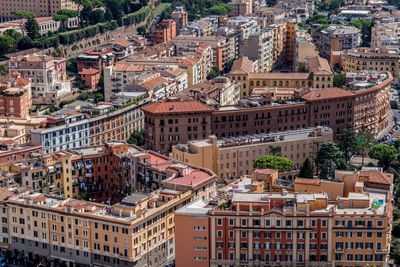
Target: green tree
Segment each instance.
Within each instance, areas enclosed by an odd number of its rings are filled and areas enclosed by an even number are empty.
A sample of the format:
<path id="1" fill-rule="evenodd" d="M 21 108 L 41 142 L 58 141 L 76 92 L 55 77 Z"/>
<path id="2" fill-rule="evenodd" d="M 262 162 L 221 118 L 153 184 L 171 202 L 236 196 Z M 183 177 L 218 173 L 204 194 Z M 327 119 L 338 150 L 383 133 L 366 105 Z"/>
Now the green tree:
<path id="1" fill-rule="evenodd" d="M 346 79 L 344 74 L 336 74 L 338 75 L 334 75 L 333 80 L 333 86 L 336 87 L 341 88 L 345 85 Z"/>
<path id="2" fill-rule="evenodd" d="M 298 72 L 305 73 L 306 72 L 306 68 L 304 63 L 299 63 L 298 70 Z"/>
<path id="3" fill-rule="evenodd" d="M 385 144 L 378 144 L 370 148 L 369 153 L 370 157 L 378 160 L 379 161 L 379 165 L 385 169 L 386 170 L 388 169 L 391 162 L 396 159 L 397 154 L 397 150 L 393 147 Z"/>
<path id="4" fill-rule="evenodd" d="M 92 25 L 96 24 L 100 22 L 104 22 L 105 20 L 105 12 L 101 9 L 96 9 L 92 11 L 89 16 L 89 23 Z"/>
<path id="5" fill-rule="evenodd" d="M 353 20 L 349 22 L 348 25 L 348 26 L 352 26 L 357 28 L 361 30 L 362 30 L 362 26 L 363 26 L 361 21 L 359 20 Z"/>
<path id="6" fill-rule="evenodd" d="M 219 76 L 220 74 L 219 68 L 215 66 L 213 66 L 209 73 L 208 72 L 206 79 L 207 77 L 207 81 L 208 80 L 214 79 L 214 78 Z"/>
<path id="7" fill-rule="evenodd" d="M 303 164 L 300 169 L 300 173 L 299 173 L 298 177 L 305 178 L 313 178 L 313 167 L 311 162 L 308 157 L 303 163 Z"/>
<path id="8" fill-rule="evenodd" d="M 16 40 L 10 36 L 8 35 L 4 35 L 0 36 L 0 55 L 3 56 L 4 56 L 4 54 L 11 52 L 15 48 L 16 44 Z"/>
<path id="9" fill-rule="evenodd" d="M 7 29 L 4 33 L 4 35 L 7 35 L 11 37 L 17 42 L 18 42 L 22 39 L 22 35 L 21 33 L 16 31 L 12 29 Z"/>
<path id="10" fill-rule="evenodd" d="M 37 16 L 36 15 L 30 12 L 23 10 L 14 10 L 16 11 L 12 11 L 12 14 L 17 17 L 21 19 L 19 21 L 19 26 L 21 30 L 22 36 L 25 36 L 26 22 L 24 22 L 24 19 L 28 20 L 29 19 L 33 19 Z"/>
<path id="11" fill-rule="evenodd" d="M 139 35 L 145 36 L 146 32 L 146 27 L 145 26 L 141 26 L 137 28 L 137 31 Z"/>
<path id="12" fill-rule="evenodd" d="M 33 40 L 40 37 L 39 28 L 40 30 L 39 25 L 35 19 L 36 18 L 28 18 L 26 23 L 25 26 L 26 31 L 28 36 Z"/>
<path id="13" fill-rule="evenodd" d="M 233 7 L 227 4 L 218 4 L 220 5 L 216 5 L 208 9 L 208 13 L 212 15 L 221 15 L 223 16 L 232 11 L 233 11 Z"/>
<path id="14" fill-rule="evenodd" d="M 277 156 L 267 155 L 268 156 L 263 156 L 257 159 L 253 164 L 253 168 L 260 169 L 268 168 L 275 169 L 282 171 L 290 169 L 293 165 L 294 163 L 290 160 L 286 158 Z"/>
<path id="15" fill-rule="evenodd" d="M 145 143 L 145 134 L 144 130 L 138 130 L 140 131 L 135 130 L 131 135 L 127 141 L 127 143 L 132 144 L 139 146 L 143 146 Z"/>
<path id="16" fill-rule="evenodd" d="M 361 154 L 362 158 L 362 166 L 364 166 L 364 160 L 366 155 L 368 155 L 369 150 L 372 146 L 376 144 L 376 140 L 373 134 L 369 132 L 361 131 L 356 134 L 357 148 L 357 150 L 356 148 L 358 154 Z"/>
<path id="17" fill-rule="evenodd" d="M 331 142 L 327 142 L 322 144 L 317 152 L 315 160 L 316 164 L 318 164 L 320 172 L 320 176 L 323 180 L 334 176 L 335 171 L 338 167 L 343 168 L 343 154 L 335 143 Z"/>
<path id="18" fill-rule="evenodd" d="M 281 147 L 279 146 L 275 147 L 273 146 L 269 146 L 269 150 L 271 155 L 276 156 L 281 156 Z"/>
<path id="19" fill-rule="evenodd" d="M 357 146 L 356 135 L 354 131 L 350 128 L 345 128 L 347 129 L 344 129 L 339 138 L 340 143 L 339 144 L 339 148 L 343 153 L 345 157 L 346 161 L 349 161 L 351 155 L 357 152 Z"/>
<path id="20" fill-rule="evenodd" d="M 33 43 L 32 39 L 28 36 L 24 36 L 18 43 L 17 45 L 19 50 L 23 50 L 32 48 L 33 47 Z"/>

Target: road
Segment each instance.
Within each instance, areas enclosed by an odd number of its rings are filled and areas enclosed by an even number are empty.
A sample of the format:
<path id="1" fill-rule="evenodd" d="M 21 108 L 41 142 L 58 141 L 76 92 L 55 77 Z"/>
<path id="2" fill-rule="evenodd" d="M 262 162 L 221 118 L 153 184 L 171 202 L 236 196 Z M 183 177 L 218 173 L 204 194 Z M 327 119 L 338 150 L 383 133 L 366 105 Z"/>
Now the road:
<path id="1" fill-rule="evenodd" d="M 397 139 L 397 136 L 400 136 L 400 110 L 398 109 L 393 109 L 391 110 L 390 119 L 390 124 L 393 126 L 388 128 L 383 135 L 382 133 L 379 137 L 379 141 L 382 143 L 391 144 L 393 141 L 393 139 Z M 396 88 L 392 86 L 390 100 L 392 101 L 396 101 L 399 105 L 400 86 L 398 90 Z M 388 133 L 392 130 L 395 132 L 392 134 Z"/>

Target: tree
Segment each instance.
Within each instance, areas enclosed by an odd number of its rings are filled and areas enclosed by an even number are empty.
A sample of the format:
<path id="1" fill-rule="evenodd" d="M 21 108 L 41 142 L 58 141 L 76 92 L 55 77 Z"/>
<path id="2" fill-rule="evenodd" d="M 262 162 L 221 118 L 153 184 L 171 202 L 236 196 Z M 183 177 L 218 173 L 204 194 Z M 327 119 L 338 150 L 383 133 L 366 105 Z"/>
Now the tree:
<path id="1" fill-rule="evenodd" d="M 219 15 L 224 16 L 228 13 L 232 11 L 233 11 L 233 7 L 227 4 L 220 4 L 218 5 L 212 6 L 212 7 L 208 9 L 208 13 L 212 15 Z"/>
<path id="2" fill-rule="evenodd" d="M 300 173 L 299 173 L 298 177 L 305 178 L 313 178 L 313 167 L 311 162 L 308 157 L 304 162 L 300 169 Z"/>
<path id="3" fill-rule="evenodd" d="M 385 144 L 378 144 L 370 148 L 369 154 L 372 158 L 376 159 L 380 162 L 378 164 L 386 170 L 388 169 L 391 162 L 396 159 L 397 154 L 397 150 L 393 147 Z"/>
<path id="4" fill-rule="evenodd" d="M 39 29 L 40 29 L 39 25 L 35 19 L 36 18 L 28 18 L 26 23 L 25 26 L 26 31 L 28 36 L 33 40 L 34 40 L 39 37 L 40 37 Z"/>
<path id="5" fill-rule="evenodd" d="M 36 15 L 30 12 L 23 10 L 16 10 L 12 12 L 12 14 L 20 19 L 19 26 L 21 30 L 22 36 L 24 36 L 25 35 L 26 23 L 24 20 L 33 19 L 37 16 Z"/>
<path id="6" fill-rule="evenodd" d="M 344 74 L 336 74 L 338 75 L 334 75 L 333 80 L 333 86 L 335 87 L 342 88 L 345 84 L 346 81 L 345 76 Z"/>
<path id="7" fill-rule="evenodd" d="M 281 156 L 281 147 L 279 146 L 275 147 L 273 146 L 269 146 L 270 154 L 274 156 Z"/>
<path id="8" fill-rule="evenodd" d="M 21 33 L 16 31 L 12 29 L 7 29 L 4 33 L 4 35 L 7 35 L 11 37 L 17 42 L 21 41 L 22 35 Z"/>
<path id="9" fill-rule="evenodd" d="M 357 146 L 356 135 L 354 131 L 350 128 L 345 128 L 347 129 L 343 129 L 343 131 L 339 138 L 340 143 L 339 144 L 339 148 L 343 153 L 345 157 L 346 161 L 349 161 L 351 155 L 357 152 Z"/>
<path id="10" fill-rule="evenodd" d="M 135 130 L 131 135 L 127 141 L 127 143 L 132 144 L 139 146 L 143 146 L 145 143 L 145 134 L 144 130 L 138 130 L 140 131 Z"/>
<path id="11" fill-rule="evenodd" d="M 53 20 L 62 22 L 60 24 L 61 31 L 62 30 L 68 27 L 65 25 L 69 18 L 72 18 L 77 16 L 77 11 L 73 10 L 65 9 L 61 9 L 59 10 L 58 10 L 56 15 L 53 18 Z"/>
<path id="12" fill-rule="evenodd" d="M 96 9 L 92 11 L 89 16 L 89 23 L 92 25 L 96 24 L 100 22 L 104 22 L 105 20 L 105 12 L 101 9 Z"/>
<path id="13" fill-rule="evenodd" d="M 306 68 L 304 63 L 299 63 L 298 70 L 298 72 L 305 73 L 306 72 Z"/>
<path id="14" fill-rule="evenodd" d="M 336 168 L 339 166 L 343 169 L 343 153 L 341 152 L 336 144 L 332 142 L 328 142 L 322 144 L 317 152 L 315 160 L 316 164 L 318 164 L 320 172 L 320 174 L 319 174 L 322 179 L 326 179 L 330 177 L 334 177 L 334 173 Z"/>
<path id="15" fill-rule="evenodd" d="M 263 156 L 257 159 L 253 164 L 253 168 L 260 169 L 268 168 L 275 169 L 282 171 L 290 169 L 293 165 L 294 163 L 290 160 L 286 158 L 277 156 L 267 155 L 268 156 Z"/>
<path id="16" fill-rule="evenodd" d="M 146 30 L 145 26 L 141 26 L 137 28 L 137 31 L 139 35 L 145 36 L 146 32 Z"/>
<path id="17" fill-rule="evenodd" d="M 358 154 L 361 154 L 362 158 L 362 166 L 364 166 L 364 159 L 367 154 L 368 154 L 369 150 L 376 142 L 375 138 L 373 134 L 369 132 L 362 131 L 357 133 L 356 138 L 357 143 L 357 147 L 356 149 Z"/>
<path id="18" fill-rule="evenodd" d="M 218 76 L 219 76 L 220 72 L 218 67 L 214 66 L 213 66 L 209 73 L 208 73 L 206 78 L 208 79 L 206 80 L 210 80 L 213 79 Z"/>
<path id="19" fill-rule="evenodd" d="M 33 43 L 32 39 L 28 36 L 24 36 L 18 43 L 17 46 L 19 50 L 23 50 L 32 48 L 33 47 Z"/>
<path id="20" fill-rule="evenodd" d="M 3 35 L 1 36 L 0 37 L 0 55 L 2 56 L 7 53 L 12 51 L 15 47 L 16 43 L 16 40 L 10 36 L 8 35 Z"/>

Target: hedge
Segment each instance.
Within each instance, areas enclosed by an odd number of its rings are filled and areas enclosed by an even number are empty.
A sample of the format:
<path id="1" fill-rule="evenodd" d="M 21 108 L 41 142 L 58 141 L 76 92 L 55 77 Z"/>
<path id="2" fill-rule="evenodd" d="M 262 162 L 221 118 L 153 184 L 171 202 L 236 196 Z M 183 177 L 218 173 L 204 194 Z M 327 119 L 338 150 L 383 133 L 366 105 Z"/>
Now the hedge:
<path id="1" fill-rule="evenodd" d="M 152 9 L 150 6 L 146 6 L 135 12 L 124 16 L 122 17 L 123 25 L 128 26 L 130 25 L 139 23 L 145 20 L 146 18 L 150 13 Z"/>
<path id="2" fill-rule="evenodd" d="M 68 45 L 72 44 L 82 39 L 87 38 L 93 37 L 100 33 L 105 33 L 105 32 L 114 30 L 118 27 L 118 23 L 115 19 L 111 21 L 98 23 L 94 25 L 86 27 L 82 29 L 74 30 L 61 33 L 57 35 L 35 41 L 33 46 L 41 49 L 45 49 L 51 47 L 58 48 L 59 44 Z M 146 6 L 137 11 L 122 17 L 123 25 L 127 26 L 139 23 L 145 20 L 148 15 L 150 14 L 151 10 L 151 6 Z"/>

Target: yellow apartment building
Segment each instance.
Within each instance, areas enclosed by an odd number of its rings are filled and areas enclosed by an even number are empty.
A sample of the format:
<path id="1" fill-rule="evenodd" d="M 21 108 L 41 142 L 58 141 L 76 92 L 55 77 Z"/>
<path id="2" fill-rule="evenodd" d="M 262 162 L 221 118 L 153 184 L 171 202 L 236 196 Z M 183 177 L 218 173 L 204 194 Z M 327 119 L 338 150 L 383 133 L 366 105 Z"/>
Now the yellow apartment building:
<path id="1" fill-rule="evenodd" d="M 10 238 L 9 243 L 14 255 L 20 255 L 23 251 L 30 260 L 45 260 L 56 259 L 70 264 L 79 264 L 86 266 L 158 266 L 163 264 L 174 257 L 174 238 L 175 232 L 174 211 L 192 200 L 192 192 L 181 193 L 177 191 L 164 189 L 148 194 L 139 193 L 128 196 L 121 202 L 113 206 L 109 206 L 92 202 L 77 200 L 34 193 L 11 197 L 6 200 L 8 213 Z"/>

